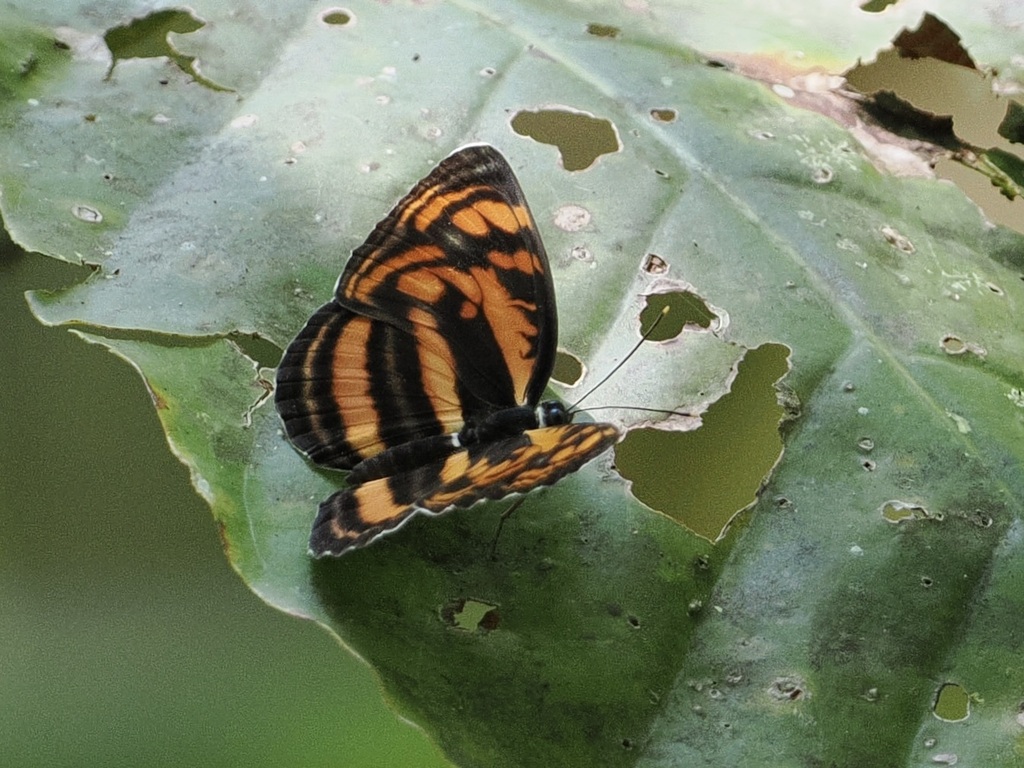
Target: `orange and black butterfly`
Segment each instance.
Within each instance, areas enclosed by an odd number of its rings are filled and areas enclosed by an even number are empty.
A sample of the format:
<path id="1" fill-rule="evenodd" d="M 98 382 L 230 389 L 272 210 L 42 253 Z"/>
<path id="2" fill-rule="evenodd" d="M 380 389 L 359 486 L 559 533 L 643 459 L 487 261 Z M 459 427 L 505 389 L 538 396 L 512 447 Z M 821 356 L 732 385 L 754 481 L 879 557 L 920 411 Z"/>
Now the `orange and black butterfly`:
<path id="1" fill-rule="evenodd" d="M 548 260 L 519 183 L 502 155 L 492 147 L 477 144 L 452 153 L 410 191 L 352 255 L 338 281 L 333 299 L 316 311 L 285 352 L 277 373 L 276 406 L 292 444 L 317 465 L 349 471 L 348 486 L 321 502 L 308 545 L 313 556 L 340 555 L 397 528 L 417 512 L 433 514 L 550 485 L 602 453 L 619 439 L 619 431 L 611 424 L 575 424 L 563 403 L 540 400 L 553 368 L 557 339 L 555 298 Z"/>

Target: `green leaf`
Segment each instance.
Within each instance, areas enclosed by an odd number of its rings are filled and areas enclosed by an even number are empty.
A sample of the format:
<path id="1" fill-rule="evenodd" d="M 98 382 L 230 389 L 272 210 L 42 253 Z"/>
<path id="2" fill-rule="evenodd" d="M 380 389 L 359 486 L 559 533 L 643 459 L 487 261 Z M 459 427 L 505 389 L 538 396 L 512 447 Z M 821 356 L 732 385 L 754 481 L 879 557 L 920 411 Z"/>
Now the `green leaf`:
<path id="1" fill-rule="evenodd" d="M 1018 706 L 1024 689 L 1021 506 L 1024 490 L 1023 237 L 989 225 L 956 188 L 927 178 L 887 177 L 844 127 L 791 104 L 763 84 L 707 63 L 678 40 L 682 30 L 712 50 L 712 22 L 755 52 L 795 34 L 810 63 L 850 59 L 898 31 L 898 21 L 833 5 L 793 10 L 806 24 L 725 25 L 719 10 L 680 3 L 547 7 L 523 3 L 494 9 L 456 4 L 360 5 L 345 19 L 320 19 L 307 4 L 250 3 L 244 15 L 211 1 L 192 8 L 203 27 L 167 38 L 178 60 L 122 58 L 114 69 L 103 35 L 145 14 L 129 4 L 104 21 L 70 3 L 64 16 L 25 5 L 23 24 L 5 26 L 1 115 L 11 140 L 0 146 L 0 208 L 18 242 L 54 257 L 99 265 L 92 279 L 58 295 L 33 294 L 31 304 L 44 323 L 71 325 L 130 360 L 145 377 L 170 442 L 220 525 L 228 558 L 247 584 L 273 606 L 320 622 L 376 669 L 395 708 L 428 731 L 462 765 L 853 765 L 917 765 L 954 752 L 964 763 L 1010 767 L 1024 751 Z M 586 364 L 581 393 L 635 343 L 646 294 L 689 294 L 711 307 L 715 320 L 664 343 L 646 345 L 591 403 L 678 409 L 707 418 L 743 385 L 753 350 L 790 351 L 789 409 L 801 415 L 785 429 L 785 454 L 756 505 L 716 544 L 723 521 L 697 534 L 637 502 L 606 459 L 529 498 L 505 526 L 494 561 L 489 551 L 500 503 L 413 521 L 399 532 L 336 561 L 311 562 L 304 548 L 315 506 L 340 480 L 307 464 L 285 443 L 268 395 L 275 355 L 328 295 L 346 256 L 410 186 L 451 150 L 467 141 L 489 141 L 510 157 L 539 222 L 556 275 L 562 346 Z M 512 129 L 516 114 L 554 109 L 610 122 L 620 147 L 573 172 L 562 166 L 562 144 L 538 143 Z M 965 722 L 940 721 L 931 711 L 943 683 L 955 683 L 974 698 Z M 705 472 L 724 485 L 750 460 L 722 436 Z M 764 435 L 764 405 L 737 397 L 730 420 Z M 693 458 L 648 453 L 645 462 L 667 477 L 682 474 Z M 557 215 L 568 204 L 585 210 L 581 229 Z M 826 29 L 848 29 L 837 49 Z M 800 103 L 827 109 L 807 90 Z M 886 509 L 914 510 L 894 523 Z M 655 253 L 669 270 L 646 269 Z"/>

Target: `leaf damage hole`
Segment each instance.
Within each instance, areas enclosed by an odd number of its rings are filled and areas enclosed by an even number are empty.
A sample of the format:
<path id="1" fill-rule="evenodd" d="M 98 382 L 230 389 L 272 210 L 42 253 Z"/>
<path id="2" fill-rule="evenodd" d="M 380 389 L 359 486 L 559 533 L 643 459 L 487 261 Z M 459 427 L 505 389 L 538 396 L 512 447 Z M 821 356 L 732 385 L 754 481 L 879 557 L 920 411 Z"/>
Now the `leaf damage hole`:
<path id="1" fill-rule="evenodd" d="M 662 257 L 653 253 L 648 253 L 645 257 L 640 268 L 646 273 L 659 276 L 667 273 L 670 267 L 667 261 Z"/>
<path id="2" fill-rule="evenodd" d="M 640 315 L 640 328 L 649 328 L 659 317 L 667 307 L 668 311 L 648 338 L 652 341 L 665 341 L 676 338 L 687 328 L 706 330 L 718 325 L 720 317 L 700 296 L 691 291 L 673 291 L 675 292 L 653 293 L 646 296 L 646 305 Z"/>
<path id="3" fill-rule="evenodd" d="M 497 629 L 500 624 L 500 614 L 497 605 L 471 598 L 458 598 L 444 605 L 440 610 L 441 619 L 448 626 L 454 629 L 466 632 L 489 632 Z"/>
<path id="4" fill-rule="evenodd" d="M 332 7 L 321 12 L 318 18 L 322 24 L 330 26 L 351 26 L 355 24 L 355 16 L 349 9 L 341 7 Z"/>
<path id="5" fill-rule="evenodd" d="M 935 718 L 948 722 L 960 722 L 965 720 L 969 717 L 971 696 L 963 686 L 952 682 L 945 682 L 937 690 L 932 710 Z"/>
<path id="6" fill-rule="evenodd" d="M 937 16 L 926 12 L 917 28 L 913 30 L 903 29 L 892 42 L 901 57 L 912 59 L 931 58 L 971 69 L 977 69 L 976 64 L 962 44 L 959 36 Z"/>
<path id="7" fill-rule="evenodd" d="M 923 156 L 926 166 L 911 160 L 906 165 L 906 173 L 915 175 L 928 166 L 939 176 L 957 184 L 985 210 L 991 220 L 1020 231 L 1020 214 L 1010 202 L 1020 196 L 1021 155 L 998 146 L 1006 139 L 1017 141 L 1017 105 L 1006 101 L 993 89 L 990 75 L 982 73 L 958 33 L 937 16 L 925 13 L 916 29 L 903 29 L 893 40 L 891 48 L 879 51 L 869 63 L 860 62 L 845 73 L 847 84 L 864 95 L 863 104 L 877 130 L 888 130 L 899 142 L 911 137 L 924 140 L 951 153 L 936 162 Z M 874 11 L 883 9 L 885 0 L 873 0 L 863 8 Z M 885 165 L 888 161 L 880 156 L 875 161 Z"/>
<path id="8" fill-rule="evenodd" d="M 531 138 L 540 143 L 557 147 L 563 168 L 568 171 L 581 171 L 591 167 L 601 155 L 620 152 L 621 145 L 616 128 L 610 120 L 567 107 L 537 109 L 536 111 L 520 110 L 511 117 L 510 125 L 517 134 Z"/>
<path id="9" fill-rule="evenodd" d="M 979 345 L 965 340 L 954 334 L 950 333 L 943 336 L 940 342 L 940 347 L 947 355 L 954 356 L 962 355 L 970 353 L 982 358 L 987 355 L 987 350 L 983 347 Z"/>
<path id="10" fill-rule="evenodd" d="M 575 387 L 583 377 L 584 373 L 584 367 L 580 359 L 574 355 L 564 350 L 556 350 L 555 361 L 551 379 L 567 387 Z"/>
<path id="11" fill-rule="evenodd" d="M 652 108 L 650 111 L 650 115 L 653 120 L 657 122 L 666 123 L 674 122 L 677 118 L 677 114 L 676 110 L 669 108 Z"/>
<path id="12" fill-rule="evenodd" d="M 233 90 L 220 85 L 201 75 L 197 57 L 186 55 L 176 49 L 169 38 L 171 34 L 190 34 L 203 28 L 206 24 L 187 10 L 175 9 L 163 9 L 131 20 L 124 24 L 110 28 L 104 35 L 104 40 L 111 54 L 111 62 L 105 78 L 109 81 L 118 62 L 136 58 L 167 58 L 196 82 L 212 90 L 229 92 Z"/>
<path id="13" fill-rule="evenodd" d="M 783 446 L 779 428 L 785 412 L 779 401 L 778 384 L 789 370 L 789 348 L 783 344 L 767 343 L 746 352 L 738 364 L 730 391 L 714 402 L 702 416 L 702 427 L 689 431 L 668 431 L 651 427 L 633 428 L 615 448 L 615 466 L 621 476 L 630 481 L 632 494 L 644 504 L 666 515 L 712 543 L 721 539 L 735 517 L 756 502 L 781 454 Z"/>
<path id="14" fill-rule="evenodd" d="M 620 34 L 621 30 L 616 26 L 592 22 L 588 24 L 586 30 L 588 34 L 597 37 L 615 39 Z"/>
<path id="15" fill-rule="evenodd" d="M 890 6 L 895 4 L 898 0 L 868 0 L 860 6 L 860 10 L 870 13 L 880 13 Z"/>
<path id="16" fill-rule="evenodd" d="M 991 526 L 994 521 L 992 517 L 979 511 L 977 511 L 968 518 L 972 524 L 980 528 L 987 528 Z"/>
<path id="17" fill-rule="evenodd" d="M 270 368 L 277 368 L 284 351 L 276 344 L 264 338 L 258 332 L 245 333 L 236 331 L 228 334 L 228 338 L 247 356 L 257 363 L 259 367 Z"/>
<path id="18" fill-rule="evenodd" d="M 913 520 L 929 520 L 942 521 L 943 517 L 942 513 L 933 513 L 923 506 L 919 504 L 897 500 L 891 500 L 884 503 L 879 510 L 883 518 L 890 523 L 897 524 Z"/>

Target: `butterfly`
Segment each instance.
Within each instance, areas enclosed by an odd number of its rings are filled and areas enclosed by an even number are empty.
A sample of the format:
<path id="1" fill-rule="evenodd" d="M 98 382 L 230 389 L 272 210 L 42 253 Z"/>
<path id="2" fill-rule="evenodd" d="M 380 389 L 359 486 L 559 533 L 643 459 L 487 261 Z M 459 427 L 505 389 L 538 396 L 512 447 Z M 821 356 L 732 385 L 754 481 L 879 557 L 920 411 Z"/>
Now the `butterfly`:
<path id="1" fill-rule="evenodd" d="M 497 500 L 551 484 L 597 457 L 621 437 L 612 423 L 572 423 L 570 410 L 557 400 L 540 401 L 553 369 L 557 340 L 557 314 L 549 262 L 521 188 L 509 164 L 494 147 L 473 144 L 449 155 L 412 189 L 353 252 L 337 282 L 333 298 L 317 310 L 287 348 L 277 371 L 275 404 L 291 444 L 318 466 L 349 471 L 347 486 L 320 503 L 308 544 L 311 556 L 340 555 L 395 530 L 417 513 L 435 515 L 487 499 Z"/>

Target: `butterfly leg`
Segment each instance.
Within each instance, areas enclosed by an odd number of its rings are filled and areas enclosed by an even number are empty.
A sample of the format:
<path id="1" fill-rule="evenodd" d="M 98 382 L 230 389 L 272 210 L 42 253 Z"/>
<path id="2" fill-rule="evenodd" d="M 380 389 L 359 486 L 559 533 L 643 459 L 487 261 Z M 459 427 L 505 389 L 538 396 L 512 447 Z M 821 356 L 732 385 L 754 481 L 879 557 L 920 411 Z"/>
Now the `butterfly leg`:
<path id="1" fill-rule="evenodd" d="M 496 560 L 496 549 L 501 532 L 505 522 L 525 500 L 526 496 L 521 496 L 514 501 L 501 515 L 492 541 L 490 554 L 491 560 Z"/>

